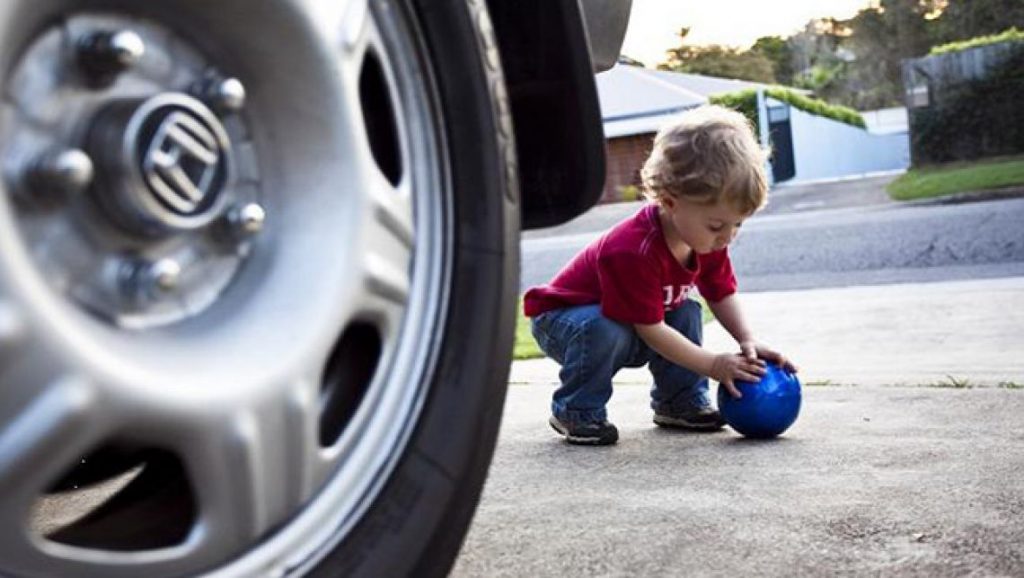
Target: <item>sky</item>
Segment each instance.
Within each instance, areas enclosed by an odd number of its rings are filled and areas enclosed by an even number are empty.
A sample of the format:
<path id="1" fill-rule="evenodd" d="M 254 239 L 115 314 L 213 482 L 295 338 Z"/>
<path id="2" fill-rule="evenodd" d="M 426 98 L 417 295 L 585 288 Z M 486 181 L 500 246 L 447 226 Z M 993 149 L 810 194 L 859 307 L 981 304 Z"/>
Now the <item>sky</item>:
<path id="1" fill-rule="evenodd" d="M 868 5 L 869 0 L 634 0 L 622 53 L 643 62 L 650 68 L 665 60 L 665 50 L 679 45 L 678 30 L 683 27 L 691 27 L 688 39 L 689 44 L 719 44 L 747 48 L 759 37 L 774 35 L 785 37 L 801 30 L 810 19 L 824 17 L 849 18 Z"/>

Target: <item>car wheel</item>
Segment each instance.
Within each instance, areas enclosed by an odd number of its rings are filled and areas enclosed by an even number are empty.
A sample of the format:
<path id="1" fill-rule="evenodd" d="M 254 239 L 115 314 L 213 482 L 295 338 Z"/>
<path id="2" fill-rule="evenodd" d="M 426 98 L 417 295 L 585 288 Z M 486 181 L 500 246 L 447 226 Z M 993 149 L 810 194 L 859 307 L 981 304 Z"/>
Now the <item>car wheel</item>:
<path id="1" fill-rule="evenodd" d="M 518 269 L 518 189 L 511 123 L 493 35 L 481 0 L 185 0 L 153 2 L 118 0 L 14 0 L 0 6 L 0 172 L 0 574 L 33 577 L 445 575 L 451 567 L 479 497 L 500 424 L 514 326 Z"/>

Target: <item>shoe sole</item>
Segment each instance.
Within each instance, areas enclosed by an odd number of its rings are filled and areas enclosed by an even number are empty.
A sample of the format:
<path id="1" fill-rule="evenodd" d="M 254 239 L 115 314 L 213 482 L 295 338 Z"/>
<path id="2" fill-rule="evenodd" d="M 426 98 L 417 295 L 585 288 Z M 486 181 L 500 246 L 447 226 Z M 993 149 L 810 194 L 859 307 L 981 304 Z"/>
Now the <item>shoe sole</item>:
<path id="1" fill-rule="evenodd" d="M 553 416 L 549 420 L 549 425 L 558 433 L 563 436 L 568 443 L 575 445 L 586 445 L 593 446 L 612 445 L 617 443 L 618 436 L 610 437 L 590 437 L 572 436 Z"/>
<path id="2" fill-rule="evenodd" d="M 654 423 L 659 426 L 674 429 L 679 429 L 691 431 L 708 432 L 718 431 L 724 428 L 725 422 L 703 423 L 689 422 L 679 418 L 667 418 L 656 415 L 653 419 Z"/>

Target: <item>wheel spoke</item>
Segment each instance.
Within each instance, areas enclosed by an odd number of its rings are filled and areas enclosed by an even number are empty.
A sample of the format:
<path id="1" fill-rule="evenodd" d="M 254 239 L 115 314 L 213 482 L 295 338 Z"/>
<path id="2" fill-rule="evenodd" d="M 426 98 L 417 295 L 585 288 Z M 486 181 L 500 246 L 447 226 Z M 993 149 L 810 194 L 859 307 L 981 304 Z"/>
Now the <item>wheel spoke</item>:
<path id="1" fill-rule="evenodd" d="M 87 453 L 100 434 L 99 424 L 103 422 L 103 412 L 93 387 L 85 381 L 74 378 L 66 378 L 49 387 L 22 409 L 0 408 L 6 427 L 0 431 L 0 559 L 24 562 L 40 555 L 28 536 L 30 509 L 40 495 L 83 455 Z"/>
<path id="2" fill-rule="evenodd" d="M 405 305 L 409 295 L 409 281 L 407 273 L 396 267 L 389 262 L 371 255 L 368 258 L 368 278 L 370 291 L 374 294 L 398 305 Z"/>
<path id="3" fill-rule="evenodd" d="M 99 404 L 92 386 L 79 379 L 67 378 L 48 388 L 24 409 L 14 410 L 18 416 L 12 419 L 5 410 L 3 417 L 8 425 L 0 433 L 0 501 L 14 492 L 40 492 L 61 473 L 61 469 L 84 452 L 91 440 L 96 438 L 95 425 L 102 418 Z"/>
<path id="4" fill-rule="evenodd" d="M 194 441 L 182 446 L 198 498 L 201 522 L 209 528 L 206 538 L 220 547 L 233 547 L 260 538 L 264 533 L 287 517 L 312 494 L 317 472 L 316 415 L 313 383 L 305 380 L 279 390 L 276 400 L 243 410 L 223 419 L 210 420 Z"/>
<path id="5" fill-rule="evenodd" d="M 401 315 L 409 300 L 411 287 L 411 268 L 414 250 L 413 208 L 408 196 L 393 186 L 379 172 L 371 171 L 369 214 L 366 220 L 366 237 L 367 249 L 365 253 L 366 288 L 369 297 L 376 307 L 384 306 L 378 300 L 390 303 L 385 308 L 391 315 Z"/>
<path id="6" fill-rule="evenodd" d="M 347 0 L 328 2 L 320 0 L 301 0 L 300 5 L 308 16 L 310 22 L 315 25 L 324 38 L 331 40 L 337 39 L 341 41 L 346 50 L 353 51 L 361 47 L 365 41 L 365 31 L 371 20 L 369 6 L 369 0 Z"/>
<path id="7" fill-rule="evenodd" d="M 410 250 L 413 248 L 414 235 L 413 214 L 412 206 L 408 194 L 400 189 L 391 188 L 388 183 L 377 183 L 373 193 L 374 219 L 400 243 Z"/>

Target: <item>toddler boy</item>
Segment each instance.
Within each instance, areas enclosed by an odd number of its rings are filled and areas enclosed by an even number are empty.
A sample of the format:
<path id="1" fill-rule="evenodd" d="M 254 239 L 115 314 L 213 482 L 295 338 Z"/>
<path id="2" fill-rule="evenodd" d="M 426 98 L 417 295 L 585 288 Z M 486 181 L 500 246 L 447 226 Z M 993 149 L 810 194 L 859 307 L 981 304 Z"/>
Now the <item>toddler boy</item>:
<path id="1" fill-rule="evenodd" d="M 609 445 L 619 440 L 617 428 L 607 420 L 606 405 L 612 394 L 612 377 L 620 368 L 648 365 L 654 381 L 651 393 L 654 421 L 658 426 L 699 431 L 718 431 L 725 423 L 710 402 L 708 376 L 716 380 L 734 397 L 740 397 L 733 380 L 755 381 L 764 374 L 765 359 L 796 370 L 782 354 L 755 340 L 736 299 L 737 284 L 727 250 L 743 222 L 766 202 L 765 156 L 744 115 L 718 106 L 705 106 L 686 112 L 659 132 L 641 173 L 644 194 L 650 202 L 583 249 L 548 284 L 529 289 L 524 298 L 524 309 L 541 350 L 560 364 L 560 386 L 553 395 L 551 426 L 572 444 Z M 739 353 L 712 353 L 702 348 L 701 305 L 686 296 L 695 285 L 720 323 L 739 344 Z"/>

